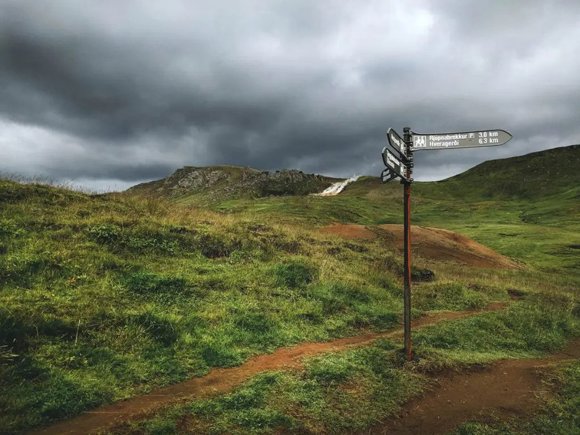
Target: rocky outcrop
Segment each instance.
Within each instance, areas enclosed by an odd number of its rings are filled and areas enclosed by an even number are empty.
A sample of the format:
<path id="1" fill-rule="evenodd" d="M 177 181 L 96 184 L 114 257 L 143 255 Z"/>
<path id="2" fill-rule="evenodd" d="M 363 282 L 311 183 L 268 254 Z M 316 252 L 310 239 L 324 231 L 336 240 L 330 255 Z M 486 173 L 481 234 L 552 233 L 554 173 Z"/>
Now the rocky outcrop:
<path id="1" fill-rule="evenodd" d="M 321 192 L 338 180 L 336 179 L 314 174 L 307 174 L 297 170 L 261 171 L 250 168 L 230 166 L 217 166 L 215 167 L 185 167 L 178 170 L 170 176 L 164 179 L 134 186 L 128 191 L 139 193 L 144 193 L 175 198 L 177 197 L 195 195 L 211 200 L 218 200 L 238 198 L 256 198 L 269 196 L 304 195 Z"/>

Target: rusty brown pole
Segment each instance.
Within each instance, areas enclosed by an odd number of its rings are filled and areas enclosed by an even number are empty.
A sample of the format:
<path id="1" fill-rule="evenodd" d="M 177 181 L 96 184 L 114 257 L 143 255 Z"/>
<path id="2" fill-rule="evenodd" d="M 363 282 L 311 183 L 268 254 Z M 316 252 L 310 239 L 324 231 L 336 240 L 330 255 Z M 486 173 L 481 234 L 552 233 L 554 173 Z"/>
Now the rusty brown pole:
<path id="1" fill-rule="evenodd" d="M 404 349 L 407 361 L 411 361 L 413 357 L 411 330 L 411 288 L 412 284 L 411 269 L 411 183 L 413 161 L 412 154 L 412 138 L 409 127 L 404 128 L 404 140 L 406 144 L 406 155 L 408 162 L 408 169 L 407 180 L 403 180 L 404 188 Z"/>

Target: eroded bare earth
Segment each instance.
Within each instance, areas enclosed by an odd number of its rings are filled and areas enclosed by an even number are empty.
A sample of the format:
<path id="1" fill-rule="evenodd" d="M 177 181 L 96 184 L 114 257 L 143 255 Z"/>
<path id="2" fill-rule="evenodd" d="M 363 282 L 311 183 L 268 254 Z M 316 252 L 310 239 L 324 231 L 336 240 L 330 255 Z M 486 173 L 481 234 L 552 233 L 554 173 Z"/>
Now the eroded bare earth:
<path id="1" fill-rule="evenodd" d="M 436 228 L 416 226 L 412 226 L 411 232 L 412 236 L 412 249 L 414 254 L 426 259 L 454 262 L 474 267 L 491 268 L 515 268 L 519 267 L 517 263 L 487 247 L 463 235 L 447 230 Z M 351 224 L 332 224 L 321 229 L 322 233 L 333 234 L 346 239 L 374 240 L 380 237 L 384 242 L 397 249 L 402 249 L 403 241 L 403 226 L 394 224 L 382 225 L 375 227 L 367 227 L 363 225 Z"/>
<path id="2" fill-rule="evenodd" d="M 498 417 L 528 416 L 534 413 L 542 403 L 542 396 L 549 393 L 543 389 L 540 373 L 541 369 L 564 360 L 574 360 L 580 358 L 580 340 L 576 339 L 570 343 L 564 351 L 546 358 L 538 359 L 504 360 L 487 367 L 481 371 L 450 374 L 437 381 L 436 387 L 422 397 L 409 402 L 398 417 L 376 427 L 365 433 L 402 435 L 409 434 L 445 434 L 467 421 L 480 419 L 491 413 Z"/>

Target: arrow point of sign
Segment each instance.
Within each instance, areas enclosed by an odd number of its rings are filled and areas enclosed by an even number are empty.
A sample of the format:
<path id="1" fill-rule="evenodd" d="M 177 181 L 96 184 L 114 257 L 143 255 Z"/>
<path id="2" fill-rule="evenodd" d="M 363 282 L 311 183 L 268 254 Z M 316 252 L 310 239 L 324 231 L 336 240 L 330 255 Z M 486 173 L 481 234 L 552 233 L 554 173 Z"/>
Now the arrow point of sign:
<path id="1" fill-rule="evenodd" d="M 512 134 L 505 130 L 502 129 L 498 130 L 504 132 L 508 137 L 509 135 L 509 137 L 508 141 L 512 139 L 513 138 Z"/>

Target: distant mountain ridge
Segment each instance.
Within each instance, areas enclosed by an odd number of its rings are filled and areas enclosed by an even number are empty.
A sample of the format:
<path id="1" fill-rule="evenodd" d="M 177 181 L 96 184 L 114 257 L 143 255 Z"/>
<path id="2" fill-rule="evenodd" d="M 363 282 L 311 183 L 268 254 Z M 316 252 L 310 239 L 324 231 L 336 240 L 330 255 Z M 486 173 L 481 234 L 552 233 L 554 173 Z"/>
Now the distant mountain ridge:
<path id="1" fill-rule="evenodd" d="M 197 167 L 187 166 L 176 171 L 167 178 L 137 185 L 130 188 L 128 192 L 149 194 L 174 198 L 187 197 L 200 197 L 210 201 L 240 198 L 257 198 L 271 196 L 298 195 L 305 195 L 321 192 L 339 179 L 313 174 L 307 174 L 298 170 L 262 171 L 253 168 L 222 165 L 224 166 Z"/>
<path id="2" fill-rule="evenodd" d="M 580 144 L 550 149 L 509 158 L 486 161 L 460 174 L 441 181 L 417 184 L 424 186 L 432 186 L 433 192 L 455 196 L 469 197 L 473 200 L 491 198 L 518 199 L 530 199 L 548 196 L 579 188 L 580 184 Z M 128 193 L 138 193 L 200 203 L 213 203 L 234 199 L 247 199 L 277 196 L 301 196 L 320 193 L 337 181 L 345 180 L 313 174 L 307 174 L 297 170 L 263 171 L 247 167 L 221 165 L 223 166 L 197 167 L 187 166 L 176 171 L 170 176 L 160 180 L 137 185 L 129 189 Z M 392 186 L 381 185 L 378 177 L 362 177 L 347 186 L 340 195 L 363 197 L 372 191 L 388 191 Z"/>

